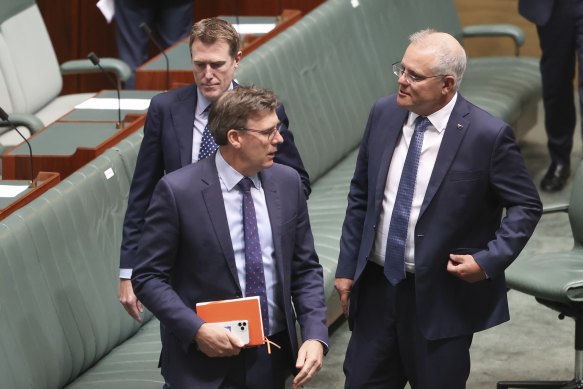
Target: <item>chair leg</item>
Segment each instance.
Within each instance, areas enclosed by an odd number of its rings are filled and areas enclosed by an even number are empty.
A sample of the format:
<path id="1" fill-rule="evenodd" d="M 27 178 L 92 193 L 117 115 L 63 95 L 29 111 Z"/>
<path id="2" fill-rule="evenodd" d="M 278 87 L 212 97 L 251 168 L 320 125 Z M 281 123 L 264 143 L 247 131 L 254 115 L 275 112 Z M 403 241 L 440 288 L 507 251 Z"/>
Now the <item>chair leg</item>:
<path id="1" fill-rule="evenodd" d="M 497 383 L 497 389 L 583 389 L 583 320 L 579 317 L 575 317 L 575 378 L 571 381 L 501 381 Z"/>
<path id="2" fill-rule="evenodd" d="M 497 389 L 564 389 L 570 389 L 583 388 L 583 386 L 581 386 L 581 382 L 571 381 L 501 381 L 497 383 Z"/>

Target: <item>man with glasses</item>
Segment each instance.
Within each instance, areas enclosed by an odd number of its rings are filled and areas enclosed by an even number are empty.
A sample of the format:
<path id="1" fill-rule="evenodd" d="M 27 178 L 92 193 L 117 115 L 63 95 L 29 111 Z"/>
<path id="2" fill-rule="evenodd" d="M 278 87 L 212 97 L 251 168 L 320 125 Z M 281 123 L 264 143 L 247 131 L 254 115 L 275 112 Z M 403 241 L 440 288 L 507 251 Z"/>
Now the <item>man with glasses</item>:
<path id="1" fill-rule="evenodd" d="M 321 368 L 324 350 L 328 341 L 322 270 L 315 252 L 303 187 L 298 173 L 291 168 L 274 162 L 278 145 L 282 143 L 281 126 L 275 111 L 277 103 L 273 93 L 258 88 L 241 86 L 222 95 L 211 107 L 208 125 L 219 148 L 212 156 L 164 176 L 157 185 L 149 208 L 132 280 L 136 294 L 161 322 L 163 345 L 161 360 L 162 375 L 170 388 L 248 388 L 283 389 L 286 377 L 292 370 L 296 375 L 291 386 L 298 388 L 310 380 Z M 193 308 L 201 302 L 239 298 L 244 296 L 260 296 L 265 336 L 278 346 L 243 348 L 243 342 L 222 326 L 204 322 Z M 302 329 L 303 343 L 298 350 L 295 315 Z"/>
<path id="2" fill-rule="evenodd" d="M 428 29 L 414 33 L 401 61 L 394 64 L 392 70 L 398 78 L 397 95 L 381 98 L 372 108 L 363 138 L 348 198 L 348 205 L 342 233 L 335 286 L 352 332 L 345 359 L 346 388 L 404 388 L 407 382 L 415 389 L 464 389 L 470 370 L 470 345 L 474 333 L 509 320 L 504 270 L 518 255 L 530 237 L 541 215 L 541 204 L 537 191 L 528 174 L 511 127 L 466 100 L 457 92 L 466 66 L 466 55 L 460 44 L 451 35 Z"/>
<path id="3" fill-rule="evenodd" d="M 227 91 L 237 86 L 233 78 L 242 56 L 239 33 L 227 22 L 216 17 L 198 21 L 193 27 L 190 39 L 190 48 L 195 84 L 156 95 L 151 101 L 144 129 L 144 136 L 138 156 L 128 199 L 128 206 L 124 221 L 120 260 L 120 282 L 118 296 L 121 303 L 129 314 L 137 321 L 141 321 L 142 306 L 133 293 L 130 280 L 146 211 L 156 184 L 162 176 L 188 164 L 194 163 L 211 155 L 217 147 L 207 127 L 208 113 L 211 104 Z M 285 142 L 278 144 L 275 161 L 289 166 L 298 171 L 302 180 L 306 197 L 311 192 L 309 178 L 294 142 L 293 135 L 288 129 L 289 122 L 283 106 L 279 105 L 277 109 L 278 116 L 282 124 L 280 132 Z"/>

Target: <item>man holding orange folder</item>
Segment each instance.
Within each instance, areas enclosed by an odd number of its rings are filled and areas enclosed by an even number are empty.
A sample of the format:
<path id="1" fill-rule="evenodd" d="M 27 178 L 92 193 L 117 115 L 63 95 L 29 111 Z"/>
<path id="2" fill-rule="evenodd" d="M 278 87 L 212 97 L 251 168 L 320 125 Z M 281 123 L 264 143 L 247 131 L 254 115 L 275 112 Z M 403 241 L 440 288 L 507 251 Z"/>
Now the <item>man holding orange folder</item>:
<path id="1" fill-rule="evenodd" d="M 211 108 L 208 125 L 219 148 L 211 157 L 168 174 L 158 183 L 151 201 L 138 251 L 138 263 L 133 272 L 132 281 L 137 296 L 161 321 L 163 347 L 160 363 L 167 388 L 283 388 L 290 372 L 296 373 L 292 385 L 295 389 L 306 383 L 320 370 L 328 339 L 322 270 L 315 252 L 303 187 L 298 173 L 291 168 L 272 162 L 278 146 L 283 140 L 279 132 L 280 124 L 275 111 L 278 102 L 272 92 L 252 87 L 241 87 L 223 94 Z M 260 301 L 260 324 L 268 343 L 254 347 L 244 347 L 244 343 L 223 325 L 204 321 L 194 308 L 201 303 L 235 299 L 254 296 Z M 295 320 L 300 324 L 302 344 L 298 346 Z M 239 320 L 253 320 L 244 316 Z"/>

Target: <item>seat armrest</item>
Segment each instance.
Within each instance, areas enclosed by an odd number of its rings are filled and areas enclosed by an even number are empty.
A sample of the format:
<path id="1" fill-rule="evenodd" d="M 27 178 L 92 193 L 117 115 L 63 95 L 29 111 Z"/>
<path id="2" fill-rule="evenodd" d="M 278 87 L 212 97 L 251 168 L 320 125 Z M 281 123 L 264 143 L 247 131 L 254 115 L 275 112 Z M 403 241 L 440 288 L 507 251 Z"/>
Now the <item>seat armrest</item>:
<path id="1" fill-rule="evenodd" d="M 44 124 L 35 116 L 31 114 L 20 113 L 11 113 L 9 117 L 10 122 L 16 126 L 23 126 L 27 128 L 30 132 L 32 134 L 41 129 L 44 128 Z M 8 122 L 0 120 L 0 134 L 10 131 L 11 126 Z"/>
<path id="2" fill-rule="evenodd" d="M 471 25 L 463 27 L 462 30 L 464 38 L 469 37 L 498 37 L 500 36 L 509 37 L 513 39 L 515 46 L 515 52 L 516 56 L 519 56 L 519 49 L 524 44 L 525 38 L 524 30 L 518 26 L 511 24 L 483 24 L 479 25 Z"/>
<path id="3" fill-rule="evenodd" d="M 60 70 L 63 75 L 72 74 L 76 74 L 97 73 L 101 71 L 98 66 L 94 65 L 89 59 L 80 59 L 78 60 L 72 60 L 65 62 L 60 65 Z M 132 73 L 130 67 L 123 61 L 116 58 L 100 58 L 100 64 L 105 71 L 115 74 L 118 81 L 119 82 L 128 80 Z"/>
<path id="4" fill-rule="evenodd" d="M 561 212 L 568 212 L 569 207 L 568 203 L 564 203 L 566 204 L 554 204 L 550 206 L 547 206 L 543 207 L 543 215 L 556 213 Z"/>

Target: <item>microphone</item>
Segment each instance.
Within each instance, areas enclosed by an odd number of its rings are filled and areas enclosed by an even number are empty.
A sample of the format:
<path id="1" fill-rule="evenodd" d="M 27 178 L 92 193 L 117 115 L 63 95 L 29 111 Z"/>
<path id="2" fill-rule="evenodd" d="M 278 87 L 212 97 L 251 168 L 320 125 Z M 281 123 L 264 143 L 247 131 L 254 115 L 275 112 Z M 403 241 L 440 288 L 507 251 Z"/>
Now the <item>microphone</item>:
<path id="1" fill-rule="evenodd" d="M 98 56 L 93 52 L 88 53 L 88 59 L 94 64 L 92 65 L 98 66 L 101 70 L 115 86 L 117 92 L 118 106 L 118 121 L 116 124 L 116 128 L 119 129 L 123 128 L 123 123 L 121 117 L 121 104 L 120 89 L 119 85 L 113 78 L 100 64 L 100 60 Z"/>
<path id="2" fill-rule="evenodd" d="M 28 146 L 29 151 L 30 163 L 30 188 L 32 188 L 36 187 L 35 181 L 34 179 L 33 158 L 31 146 L 27 139 L 22 134 L 18 129 L 9 119 L 9 115 L 0 107 L 0 119 L 8 123 L 12 129 L 13 129 L 21 136 Z"/>
<path id="3" fill-rule="evenodd" d="M 170 77 L 169 60 L 167 55 L 161 45 L 157 40 L 154 35 L 151 29 L 146 22 L 142 22 L 139 26 L 148 36 L 153 43 L 159 51 L 164 57 L 166 65 L 166 84 L 167 90 L 170 90 Z"/>

